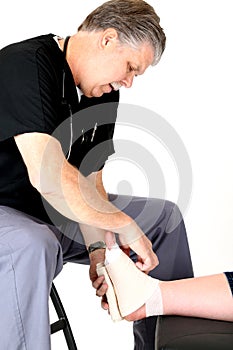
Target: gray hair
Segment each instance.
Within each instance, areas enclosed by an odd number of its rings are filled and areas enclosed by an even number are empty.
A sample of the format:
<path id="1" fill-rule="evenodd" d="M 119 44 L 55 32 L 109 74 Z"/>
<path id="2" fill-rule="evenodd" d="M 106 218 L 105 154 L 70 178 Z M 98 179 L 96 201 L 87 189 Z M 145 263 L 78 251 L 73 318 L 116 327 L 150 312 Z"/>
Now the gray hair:
<path id="1" fill-rule="evenodd" d="M 104 3 L 93 11 L 87 17 L 79 27 L 77 31 L 100 31 L 109 28 L 114 28 L 118 34 L 120 43 L 129 45 L 137 50 L 140 44 L 149 43 L 154 50 L 154 61 L 152 65 L 157 64 L 160 59 L 165 47 L 166 38 L 163 30 L 160 25 L 160 19 L 152 6 L 142 0 L 111 0 Z"/>

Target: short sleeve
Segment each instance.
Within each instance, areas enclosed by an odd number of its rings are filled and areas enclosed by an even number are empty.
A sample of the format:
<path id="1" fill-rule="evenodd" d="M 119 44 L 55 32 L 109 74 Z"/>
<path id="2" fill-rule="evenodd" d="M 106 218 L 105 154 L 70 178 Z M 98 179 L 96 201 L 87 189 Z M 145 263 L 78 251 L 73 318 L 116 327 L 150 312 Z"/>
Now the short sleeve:
<path id="1" fill-rule="evenodd" d="M 52 133 L 56 125 L 56 119 L 59 110 L 59 106 L 57 77 L 54 70 L 51 59 L 45 48 L 34 49 L 33 45 L 30 47 L 21 45 L 12 45 L 0 51 L 0 139 L 1 141 L 19 134 L 30 132 L 35 132 Z"/>

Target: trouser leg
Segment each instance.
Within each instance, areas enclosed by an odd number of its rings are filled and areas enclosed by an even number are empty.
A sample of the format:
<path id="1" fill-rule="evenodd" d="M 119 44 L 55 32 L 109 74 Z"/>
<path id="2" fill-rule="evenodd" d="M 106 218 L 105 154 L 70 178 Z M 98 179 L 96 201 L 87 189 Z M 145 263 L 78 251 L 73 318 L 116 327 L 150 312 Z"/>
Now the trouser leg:
<path id="1" fill-rule="evenodd" d="M 0 304 L 1 316 L 0 320 L 1 348 L 8 350 L 50 350 L 50 328 L 48 302 L 51 285 L 53 278 L 59 273 L 62 268 L 62 254 L 60 245 L 56 237 L 47 226 L 34 221 L 29 217 L 11 208 L 0 207 L 0 267 Z"/>
<path id="2" fill-rule="evenodd" d="M 157 199 L 146 198 L 117 195 L 109 195 L 109 199 L 114 205 L 134 219 L 151 241 L 155 252 L 158 256 L 160 264 L 149 275 L 162 280 L 171 280 L 192 277 L 193 271 L 189 249 L 185 227 L 181 214 L 177 206 L 173 203 L 168 201 Z M 135 350 L 154 350 L 156 317 L 152 317 L 135 322 L 134 326 Z M 87 264 L 89 263 L 88 254 L 84 246 L 64 236 L 63 243 L 64 260 Z M 68 236 L 72 237 L 72 232 L 76 232 L 71 224 Z M 130 257 L 134 260 L 138 259 L 133 252 Z"/>
<path id="3" fill-rule="evenodd" d="M 185 227 L 181 214 L 177 206 L 173 203 L 168 201 L 157 199 L 122 196 L 111 196 L 111 199 L 115 205 L 133 218 L 152 242 L 153 248 L 159 259 L 159 266 L 150 272 L 150 275 L 161 280 L 170 280 L 193 277 L 193 270 Z M 134 325 L 135 350 L 154 350 L 155 333 L 156 321 L 156 317 L 150 317 L 133 323 Z M 136 260 L 136 255 L 132 252 L 131 259 Z"/>

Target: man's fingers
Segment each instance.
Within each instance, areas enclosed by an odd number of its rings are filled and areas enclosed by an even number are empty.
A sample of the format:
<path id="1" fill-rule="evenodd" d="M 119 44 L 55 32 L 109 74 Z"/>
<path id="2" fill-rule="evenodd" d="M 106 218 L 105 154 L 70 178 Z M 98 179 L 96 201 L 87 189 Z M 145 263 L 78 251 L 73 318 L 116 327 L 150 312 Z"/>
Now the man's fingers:
<path id="1" fill-rule="evenodd" d="M 130 255 L 130 250 L 129 246 L 125 246 L 121 245 L 120 247 L 123 252 L 128 256 Z"/>
<path id="2" fill-rule="evenodd" d="M 108 287 L 106 283 L 103 283 L 96 291 L 96 296 L 101 297 L 102 297 L 106 294 Z"/>
<path id="3" fill-rule="evenodd" d="M 108 288 L 107 284 L 105 283 L 104 282 L 104 276 L 99 276 L 92 284 L 92 285 L 96 290 L 96 295 L 100 297 L 103 297 L 105 295 Z"/>
<path id="4" fill-rule="evenodd" d="M 106 296 L 105 294 L 102 298 L 101 305 L 101 306 L 104 310 L 108 310 L 109 308 L 109 307 Z"/>
<path id="5" fill-rule="evenodd" d="M 116 243 L 115 234 L 111 232 L 107 231 L 105 235 L 105 242 L 108 249 L 111 250 L 112 246 Z"/>
<path id="6" fill-rule="evenodd" d="M 100 276 L 96 279 L 95 279 L 93 283 L 92 281 L 92 286 L 96 289 L 97 289 L 101 286 L 104 281 L 104 276 L 102 276 L 104 275 Z"/>
<path id="7" fill-rule="evenodd" d="M 145 259 L 145 261 L 142 260 L 141 257 L 138 257 L 138 261 L 136 263 L 137 268 L 146 273 L 148 273 L 153 269 L 159 265 L 159 261 L 156 255 L 152 254 L 154 255 L 150 258 Z"/>

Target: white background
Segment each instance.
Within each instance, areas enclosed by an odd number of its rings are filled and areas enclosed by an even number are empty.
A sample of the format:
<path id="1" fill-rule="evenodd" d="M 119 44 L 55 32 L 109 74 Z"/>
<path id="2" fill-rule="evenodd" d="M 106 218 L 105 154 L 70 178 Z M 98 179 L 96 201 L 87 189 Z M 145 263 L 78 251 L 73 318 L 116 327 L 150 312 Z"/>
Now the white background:
<path id="1" fill-rule="evenodd" d="M 232 98 L 233 76 L 232 64 L 233 60 L 232 39 L 233 30 L 231 4 L 230 0 L 160 0 L 148 2 L 155 7 L 167 36 L 167 47 L 159 65 L 148 70 L 143 77 L 138 77 L 132 89 L 121 91 L 121 102 L 136 104 L 150 109 L 162 116 L 177 132 L 183 141 L 191 160 L 193 177 L 192 197 L 188 207 L 184 209 L 184 214 L 195 272 L 196 275 L 208 274 L 232 269 L 233 263 L 232 213 L 233 203 L 232 128 L 231 120 L 233 116 Z M 113 324 L 106 313 L 102 310 L 88 279 L 88 268 L 69 264 L 57 278 L 56 283 L 74 331 L 79 350 L 100 349 L 105 350 L 132 349 L 132 325 L 125 322 Z M 86 15 L 103 1 L 80 1 L 76 0 L 56 1 L 41 0 L 40 2 L 22 0 L 11 2 L 5 2 L 1 9 L 0 35 L 0 47 L 13 42 L 30 37 L 51 32 L 63 36 L 73 34 Z M 132 180 L 131 189 L 134 194 L 142 195 L 147 193 L 145 174 L 137 168 L 131 168 L 124 163 L 109 162 L 105 174 L 105 182 L 108 190 L 127 189 L 127 185 L 121 186 L 124 180 L 129 181 L 128 171 L 132 171 Z M 179 189 L 174 163 L 162 148 L 158 160 L 163 170 L 166 183 L 166 198 L 176 202 Z M 53 349 L 61 350 L 66 348 L 62 335 L 52 335 Z M 146 139 L 140 139 L 135 135 L 135 141 L 151 151 L 151 146 L 147 146 Z M 135 134 L 120 129 L 116 131 L 116 137 Z"/>

